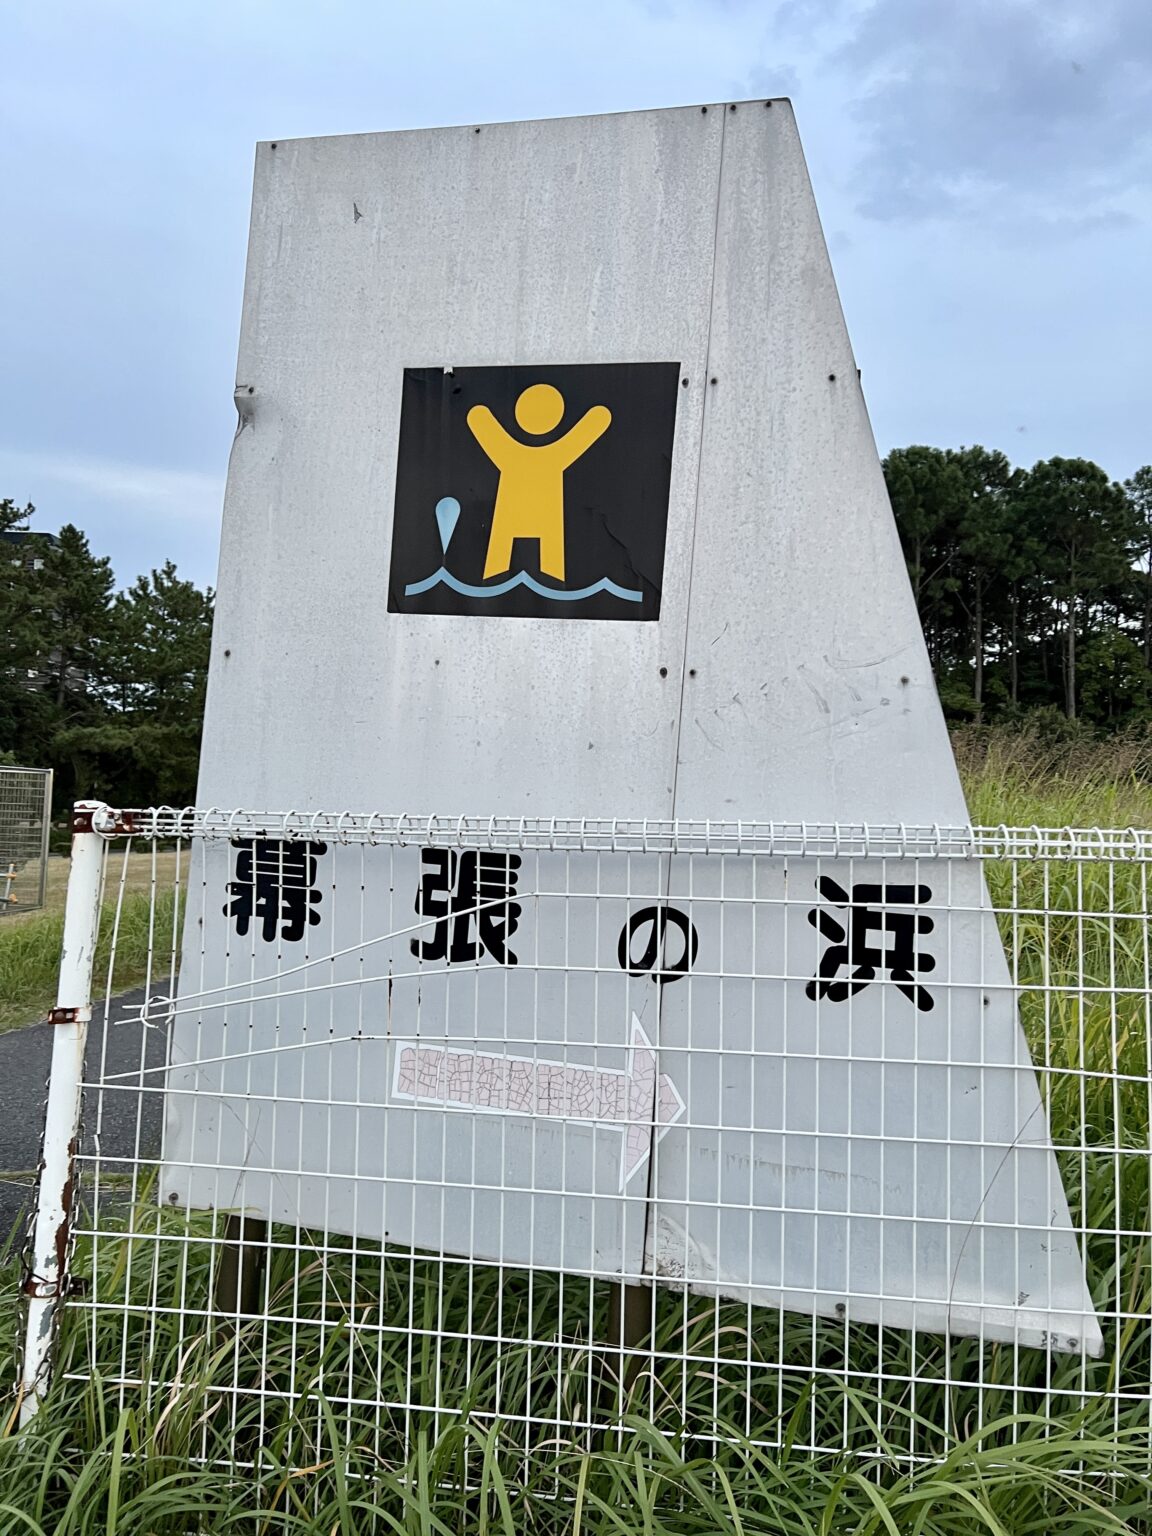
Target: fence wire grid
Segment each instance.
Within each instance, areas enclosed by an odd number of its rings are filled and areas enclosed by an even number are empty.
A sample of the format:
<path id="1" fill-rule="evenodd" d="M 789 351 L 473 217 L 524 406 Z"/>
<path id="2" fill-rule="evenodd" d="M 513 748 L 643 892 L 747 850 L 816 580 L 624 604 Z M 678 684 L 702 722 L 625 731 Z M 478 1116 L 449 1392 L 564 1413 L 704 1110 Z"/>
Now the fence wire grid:
<path id="1" fill-rule="evenodd" d="M 209 1458 L 226 1424 L 241 1467 L 274 1435 L 297 1466 L 313 1462 L 330 1412 L 346 1436 L 392 1460 L 464 1415 L 522 1448 L 590 1440 L 635 1414 L 702 1448 L 728 1438 L 919 1461 L 990 1421 L 1022 1413 L 1104 1429 L 1152 1429 L 1149 1299 L 1150 1103 L 1148 874 L 1152 834 L 1141 830 L 610 822 L 149 810 L 96 816 L 105 851 L 101 919 L 112 931 L 112 966 L 88 1045 L 72 1243 L 56 1342 L 57 1376 L 81 1381 L 97 1370 L 118 1403 L 170 1404 L 190 1392 L 205 1406 L 188 1449 Z M 122 955 L 145 956 L 144 986 L 121 995 Z"/>
<path id="2" fill-rule="evenodd" d="M 0 766 L 0 915 L 42 907 L 45 901 L 53 774 L 51 769 Z"/>

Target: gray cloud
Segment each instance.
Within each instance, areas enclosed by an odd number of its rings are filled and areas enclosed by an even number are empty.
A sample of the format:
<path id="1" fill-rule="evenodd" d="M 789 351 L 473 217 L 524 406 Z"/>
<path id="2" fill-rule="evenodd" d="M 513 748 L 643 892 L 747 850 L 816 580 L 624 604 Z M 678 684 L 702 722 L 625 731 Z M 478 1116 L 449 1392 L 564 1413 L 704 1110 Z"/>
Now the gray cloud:
<path id="1" fill-rule="evenodd" d="M 978 214 L 1005 228 L 1039 219 L 1052 233 L 1127 221 L 1140 215 L 1140 190 L 1152 165 L 1152 6 L 1145 0 L 984 0 L 878 0 L 866 10 L 838 13 L 848 36 L 829 50 L 825 63 L 856 80 L 853 116 L 866 137 L 860 165 L 860 211 L 879 220 Z"/>
<path id="2" fill-rule="evenodd" d="M 0 444 L 0 473 L 4 484 L 34 483 L 51 489 L 62 486 L 79 493 L 85 500 L 139 507 L 154 516 L 201 524 L 214 529 L 218 518 L 224 489 L 222 477 L 205 473 L 71 456 L 60 456 L 22 451 Z"/>
<path id="3" fill-rule="evenodd" d="M 575 28 L 571 8 L 524 0 L 444 0 L 435 11 L 362 0 L 199 0 L 191 7 L 104 0 L 2 0 L 6 78 L 0 98 L 0 204 L 11 237 L 0 245 L 0 460 L 0 495 L 36 502 L 39 528 L 76 521 L 126 580 L 171 556 L 196 581 L 214 582 L 220 491 L 236 420 L 231 397 L 255 139 L 610 110 L 781 94 L 792 96 L 880 441 L 995 442 L 1037 456 L 1084 453 L 1122 477 L 1149 459 L 1145 302 L 1152 243 L 1140 175 L 1148 154 L 1151 0 L 891 0 L 586 0 Z"/>

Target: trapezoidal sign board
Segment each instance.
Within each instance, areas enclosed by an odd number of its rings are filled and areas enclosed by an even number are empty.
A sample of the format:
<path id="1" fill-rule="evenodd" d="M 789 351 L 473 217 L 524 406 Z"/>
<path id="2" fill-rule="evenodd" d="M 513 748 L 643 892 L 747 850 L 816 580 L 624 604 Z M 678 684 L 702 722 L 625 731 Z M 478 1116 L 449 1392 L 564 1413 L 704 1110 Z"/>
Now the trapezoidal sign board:
<path id="1" fill-rule="evenodd" d="M 199 800 L 202 805 L 522 816 L 960 825 L 967 818 L 789 105 L 779 102 L 269 144 L 259 149 Z M 461 832 L 351 846 L 330 831 L 287 840 L 258 829 L 199 849 L 172 1040 L 163 1194 L 500 1262 L 658 1280 L 809 1312 L 1097 1351 L 1101 1340 L 989 898 L 975 863 L 564 851 Z"/>

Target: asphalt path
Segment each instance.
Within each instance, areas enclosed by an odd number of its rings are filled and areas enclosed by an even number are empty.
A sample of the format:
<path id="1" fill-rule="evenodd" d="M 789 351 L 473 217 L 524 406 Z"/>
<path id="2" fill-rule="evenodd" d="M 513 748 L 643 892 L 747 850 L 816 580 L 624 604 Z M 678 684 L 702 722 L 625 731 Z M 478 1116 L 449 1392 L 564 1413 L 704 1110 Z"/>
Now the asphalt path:
<path id="1" fill-rule="evenodd" d="M 161 1090 L 163 1072 L 148 1069 L 163 1067 L 166 1053 L 166 1029 L 142 1026 L 137 1015 L 146 993 L 141 989 L 112 998 L 109 1023 L 102 1003 L 95 1008 L 87 1042 L 85 1082 L 103 1081 L 104 1090 L 86 1089 L 81 1146 L 82 1158 L 99 1152 L 107 1173 L 131 1173 L 131 1163 L 118 1164 L 115 1159 L 151 1160 L 159 1156 L 162 1124 Z M 0 1035 L 0 1240 L 26 1222 L 35 1189 L 35 1171 L 39 1162 L 53 1026 L 39 1022 Z M 82 1162 L 81 1200 L 91 1198 L 91 1184 Z"/>

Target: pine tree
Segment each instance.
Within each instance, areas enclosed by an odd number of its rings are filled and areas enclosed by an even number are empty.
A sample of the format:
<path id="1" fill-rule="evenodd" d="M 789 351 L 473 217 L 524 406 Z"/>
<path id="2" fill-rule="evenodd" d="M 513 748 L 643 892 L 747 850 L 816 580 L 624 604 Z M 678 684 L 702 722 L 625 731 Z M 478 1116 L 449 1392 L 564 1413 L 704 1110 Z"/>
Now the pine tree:
<path id="1" fill-rule="evenodd" d="M 921 445 L 891 451 L 882 464 L 929 653 L 938 670 L 955 660 L 955 636 L 958 617 L 956 595 L 960 581 L 958 531 L 967 507 L 968 494 L 963 473 L 944 450 Z"/>
<path id="2" fill-rule="evenodd" d="M 32 579 L 33 573 L 26 568 L 20 545 L 16 541 L 0 540 L 0 750 L 18 760 L 26 756 L 25 734 L 37 705 L 28 685 L 43 647 L 44 624 L 38 611 L 39 601 Z M 26 534 L 35 509 L 30 503 L 21 509 L 9 498 L 0 501 L 0 533 Z"/>
<path id="3" fill-rule="evenodd" d="M 1077 651 L 1080 629 L 1091 613 L 1092 604 L 1109 584 L 1128 580 L 1140 533 L 1133 509 L 1120 487 L 1109 480 L 1103 469 L 1088 460 L 1055 458 L 1037 463 L 1025 478 L 1021 499 L 1030 519 L 1039 553 L 1039 573 L 1062 630 L 1064 712 L 1070 721 L 1078 716 Z"/>
<path id="4" fill-rule="evenodd" d="M 43 613 L 50 616 L 51 630 L 42 664 L 62 726 L 78 713 L 82 715 L 91 691 L 99 686 L 100 655 L 108 635 L 110 603 L 115 582 L 109 559 L 92 555 L 86 536 L 73 525 L 64 525 L 55 544 L 47 548 L 36 585 Z"/>
<path id="5" fill-rule="evenodd" d="M 194 798 L 211 632 L 213 595 L 180 578 L 170 561 L 117 596 L 112 604 L 102 662 L 103 719 L 97 724 L 68 732 L 65 745 L 83 761 L 94 790 L 125 803 L 188 803 Z"/>
<path id="6" fill-rule="evenodd" d="M 1146 465 L 1137 470 L 1123 485 L 1139 535 L 1138 557 L 1140 561 L 1141 627 L 1141 643 L 1145 667 L 1152 668 L 1152 465 Z"/>
<path id="7" fill-rule="evenodd" d="M 947 461 L 962 475 L 966 502 L 955 527 L 958 600 L 968 618 L 975 716 L 981 719 L 985 700 L 985 671 L 989 626 L 997 621 L 1010 630 L 1009 648 L 1014 662 L 1017 639 L 1011 620 L 1015 585 L 1035 555 L 1025 534 L 1018 495 L 1021 476 L 1013 471 L 1005 454 L 976 445 L 947 453 Z"/>

